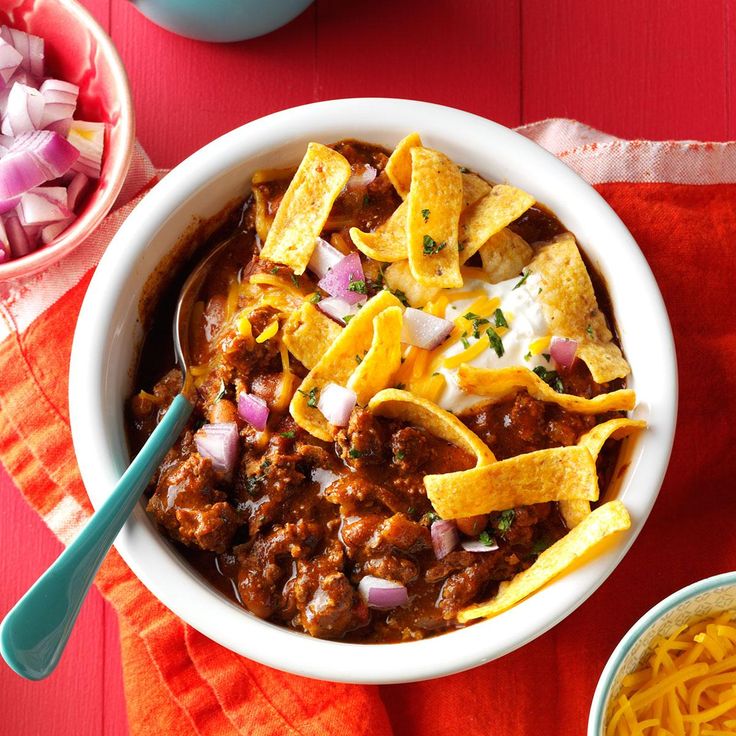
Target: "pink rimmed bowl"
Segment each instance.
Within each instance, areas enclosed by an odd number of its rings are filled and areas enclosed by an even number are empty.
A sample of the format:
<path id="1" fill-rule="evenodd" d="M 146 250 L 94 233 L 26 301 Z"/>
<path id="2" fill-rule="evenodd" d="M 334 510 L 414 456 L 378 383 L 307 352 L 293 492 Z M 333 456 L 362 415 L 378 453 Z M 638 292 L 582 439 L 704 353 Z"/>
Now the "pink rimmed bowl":
<path id="1" fill-rule="evenodd" d="M 25 256 L 0 264 L 0 281 L 28 276 L 43 270 L 75 249 L 94 229 L 109 212 L 122 188 L 130 163 L 134 146 L 134 114 L 127 76 L 122 62 L 110 38 L 87 10 L 75 0 L 0 0 L 0 23 L 43 37 L 45 41 L 47 72 L 79 86 L 80 92 L 76 118 L 107 123 L 101 177 L 75 222 L 47 246 L 41 247 Z"/>

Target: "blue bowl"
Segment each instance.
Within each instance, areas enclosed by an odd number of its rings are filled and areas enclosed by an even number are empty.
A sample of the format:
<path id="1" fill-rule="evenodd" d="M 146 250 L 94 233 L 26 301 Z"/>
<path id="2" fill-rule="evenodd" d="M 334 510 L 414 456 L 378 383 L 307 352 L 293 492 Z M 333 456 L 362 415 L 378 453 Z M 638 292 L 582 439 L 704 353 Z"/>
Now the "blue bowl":
<path id="1" fill-rule="evenodd" d="M 286 24 L 307 8 L 313 0 L 131 0 L 134 6 L 154 23 L 179 35 L 199 40 L 217 42 L 233 42 L 261 36 Z"/>
<path id="2" fill-rule="evenodd" d="M 612 709 L 621 688 L 623 678 L 638 669 L 650 655 L 652 645 L 657 638 L 670 635 L 677 627 L 736 607 L 736 572 L 729 572 L 698 581 L 674 593 L 653 607 L 627 632 L 610 657 L 601 675 L 593 698 L 588 725 L 588 736 L 603 736 Z"/>

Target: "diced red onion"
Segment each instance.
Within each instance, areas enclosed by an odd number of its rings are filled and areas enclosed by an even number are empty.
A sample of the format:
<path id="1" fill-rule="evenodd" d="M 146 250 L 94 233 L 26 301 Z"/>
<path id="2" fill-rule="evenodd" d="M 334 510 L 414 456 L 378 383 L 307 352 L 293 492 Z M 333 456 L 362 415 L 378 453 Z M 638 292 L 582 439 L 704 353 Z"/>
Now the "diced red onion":
<path id="1" fill-rule="evenodd" d="M 360 303 L 351 304 L 344 300 L 337 297 L 331 297 L 323 299 L 316 305 L 321 311 L 341 324 L 346 325 L 346 316 L 353 316 L 358 313 Z M 363 301 L 366 301 L 364 296 Z"/>
<path id="2" fill-rule="evenodd" d="M 11 211 L 18 205 L 20 201 L 20 197 L 16 197 L 10 199 L 4 200 L 0 200 L 0 215 L 4 214 Z"/>
<path id="3" fill-rule="evenodd" d="M 353 173 L 348 180 L 346 184 L 346 189 L 351 190 L 364 188 L 374 181 L 377 175 L 377 170 L 369 164 L 364 164 L 362 170 L 358 173 Z"/>
<path id="4" fill-rule="evenodd" d="M 82 196 L 90 181 L 89 177 L 80 172 L 76 172 L 67 187 L 67 206 L 72 211 L 77 211 L 81 196 Z"/>
<path id="5" fill-rule="evenodd" d="M 0 77 L 6 85 L 14 73 L 23 60 L 22 54 L 16 50 L 13 46 L 4 39 L 0 37 Z"/>
<path id="6" fill-rule="evenodd" d="M 487 545 L 483 542 L 479 540 L 466 540 L 461 543 L 461 546 L 465 551 L 481 553 L 495 551 L 499 549 L 498 544 Z"/>
<path id="7" fill-rule="evenodd" d="M 0 37 L 15 48 L 23 56 L 20 66 L 27 71 L 37 77 L 42 77 L 44 73 L 44 42 L 43 38 L 30 34 L 15 28 L 11 28 L 3 25 L 0 29 Z"/>
<path id="8" fill-rule="evenodd" d="M 559 337 L 553 337 L 550 346 L 550 354 L 552 358 L 560 368 L 567 370 L 574 364 L 578 347 L 577 341 L 570 339 Z"/>
<path id="9" fill-rule="evenodd" d="M 66 138 L 73 122 L 72 118 L 65 118 L 49 124 L 45 126 L 45 130 L 53 131 Z"/>
<path id="10" fill-rule="evenodd" d="M 454 521 L 448 520 L 436 520 L 431 527 L 431 535 L 432 543 L 436 558 L 440 560 L 455 549 L 459 542 L 459 534 Z"/>
<path id="11" fill-rule="evenodd" d="M 339 427 L 347 426 L 351 414 L 357 402 L 357 396 L 355 392 L 349 389 L 334 383 L 328 383 L 320 392 L 318 400 L 317 407 L 326 419 L 333 425 Z"/>
<path id="12" fill-rule="evenodd" d="M 93 178 L 99 178 L 100 174 L 102 155 L 104 146 L 105 124 L 73 120 L 66 139 L 79 151 L 79 157 L 72 167 L 74 171 L 80 171 Z"/>
<path id="13" fill-rule="evenodd" d="M 0 159 L 0 200 L 12 199 L 49 180 L 54 179 L 66 173 L 79 156 L 79 151 L 58 134 L 50 131 L 35 131 L 35 132 L 22 134 L 15 140 L 9 152 Z"/>
<path id="14" fill-rule="evenodd" d="M 69 227 L 76 218 L 73 214 L 68 218 L 42 227 L 40 234 L 40 239 L 42 244 L 47 245 L 57 238 L 61 233 Z"/>
<path id="15" fill-rule="evenodd" d="M 453 322 L 427 313 L 419 309 L 407 308 L 404 313 L 403 318 L 401 341 L 407 344 L 426 349 L 432 349 L 438 346 L 447 339 L 453 328 Z"/>
<path id="16" fill-rule="evenodd" d="M 43 225 L 60 221 L 69 218 L 72 214 L 67 205 L 67 190 L 63 187 L 36 187 L 21 195 L 18 212 L 21 223 L 25 226 L 30 225 Z"/>
<path id="17" fill-rule="evenodd" d="M 320 279 L 327 275 L 328 271 L 344 258 L 343 254 L 322 238 L 317 238 L 316 245 L 307 267 Z"/>
<path id="18" fill-rule="evenodd" d="M 229 474 L 234 468 L 238 452 L 238 442 L 239 436 L 237 426 L 235 422 L 204 424 L 195 435 L 195 444 L 200 455 L 211 460 L 213 469 L 218 472 Z"/>
<path id="19" fill-rule="evenodd" d="M 358 586 L 358 592 L 369 607 L 384 610 L 393 608 L 405 605 L 408 601 L 408 593 L 407 589 L 403 584 L 369 575 L 362 578 Z"/>
<path id="20" fill-rule="evenodd" d="M 329 270 L 327 274 L 318 282 L 319 287 L 331 295 L 342 299 L 350 304 L 355 304 L 365 299 L 365 295 L 349 288 L 352 282 L 366 282 L 360 258 L 358 254 L 354 252 L 343 258 Z"/>
<path id="21" fill-rule="evenodd" d="M 37 130 L 41 127 L 46 101 L 39 91 L 29 86 L 15 82 L 12 87 L 9 94 L 0 132 L 4 135 L 15 136 Z"/>
<path id="22" fill-rule="evenodd" d="M 259 431 L 263 431 L 266 429 L 269 412 L 268 406 L 265 400 L 258 396 L 244 392 L 241 392 L 238 398 L 238 413 L 241 418 Z"/>
<path id="23" fill-rule="evenodd" d="M 39 90 L 45 101 L 45 105 L 41 123 L 42 128 L 59 121 L 72 118 L 76 107 L 79 90 L 78 86 L 61 80 L 53 79 L 46 79 L 42 84 Z"/>
<path id="24" fill-rule="evenodd" d="M 12 257 L 9 240 L 6 231 L 2 218 L 0 218 L 0 262 L 8 260 Z"/>
<path id="25" fill-rule="evenodd" d="M 9 214 L 4 216 L 4 224 L 7 235 L 11 253 L 14 258 L 18 258 L 27 254 L 33 250 L 35 246 L 35 240 L 33 243 L 15 214 Z"/>

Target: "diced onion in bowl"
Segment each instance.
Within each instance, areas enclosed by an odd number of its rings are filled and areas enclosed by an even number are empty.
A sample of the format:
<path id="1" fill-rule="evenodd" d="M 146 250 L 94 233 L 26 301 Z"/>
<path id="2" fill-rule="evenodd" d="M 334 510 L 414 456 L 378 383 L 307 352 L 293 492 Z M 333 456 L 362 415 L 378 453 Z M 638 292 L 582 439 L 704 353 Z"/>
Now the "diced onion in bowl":
<path id="1" fill-rule="evenodd" d="M 569 369 L 574 364 L 578 347 L 578 341 L 556 336 L 552 338 L 550 346 L 550 354 L 552 358 L 559 367 L 565 370 Z"/>
<path id="2" fill-rule="evenodd" d="M 41 127 L 45 106 L 45 99 L 39 91 L 32 87 L 16 82 L 12 87 L 9 93 L 0 131 L 3 135 L 14 136 L 37 130 Z"/>
<path id="3" fill-rule="evenodd" d="M 318 283 L 319 287 L 334 297 L 337 297 L 350 304 L 355 304 L 365 299 L 365 278 L 360 258 L 357 253 L 350 253 L 334 265 Z"/>
<path id="4" fill-rule="evenodd" d="M 253 394 L 249 394 L 243 391 L 238 398 L 238 413 L 241 418 L 259 431 L 265 431 L 269 414 L 269 409 L 265 400 L 260 397 Z"/>
<path id="5" fill-rule="evenodd" d="M 46 79 L 41 85 L 39 91 L 44 99 L 45 105 L 40 127 L 46 128 L 50 124 L 63 120 L 71 119 L 76 108 L 79 89 L 77 85 L 59 79 Z"/>
<path id="6" fill-rule="evenodd" d="M 362 169 L 351 175 L 346 184 L 346 189 L 349 190 L 362 189 L 366 187 L 376 179 L 377 171 L 371 164 L 364 164 Z"/>
<path id="7" fill-rule="evenodd" d="M 9 43 L 4 39 L 0 37 L 0 77 L 5 85 L 7 84 L 20 65 L 23 59 L 22 54 L 15 49 L 13 45 Z"/>
<path id="8" fill-rule="evenodd" d="M 355 392 L 349 389 L 334 383 L 329 383 L 321 390 L 318 400 L 317 407 L 326 419 L 333 425 L 339 427 L 347 426 L 351 414 L 357 402 L 357 396 Z"/>
<path id="9" fill-rule="evenodd" d="M 0 37 L 15 48 L 22 56 L 20 67 L 27 72 L 32 75 L 39 78 L 43 76 L 44 70 L 45 46 L 43 38 L 25 32 L 20 30 L 3 25 L 0 29 Z"/>
<path id="10" fill-rule="evenodd" d="M 346 319 L 353 316 L 357 313 L 362 302 L 351 304 L 344 300 L 337 297 L 331 297 L 320 300 L 316 306 L 325 314 L 341 324 L 345 325 L 348 320 Z M 365 302 L 365 296 L 362 301 Z"/>
<path id="11" fill-rule="evenodd" d="M 344 258 L 344 254 L 335 248 L 329 243 L 321 238 L 317 238 L 315 249 L 308 264 L 308 268 L 320 279 L 326 276 L 329 271 L 340 261 Z"/>
<path id="12" fill-rule="evenodd" d="M 491 544 L 487 544 L 479 540 L 466 540 L 461 543 L 463 550 L 470 552 L 483 553 L 499 550 L 499 546 L 494 542 Z"/>
<path id="13" fill-rule="evenodd" d="M 447 339 L 453 328 L 453 322 L 410 307 L 405 310 L 403 318 L 401 341 L 407 344 L 426 349 L 434 349 Z"/>
<path id="14" fill-rule="evenodd" d="M 237 459 L 239 435 L 236 422 L 225 422 L 227 423 L 205 424 L 195 433 L 195 444 L 200 455 L 204 458 L 211 459 L 213 470 L 227 474 L 233 471 Z"/>
<path id="15" fill-rule="evenodd" d="M 358 586 L 358 592 L 369 607 L 379 609 L 385 610 L 405 605 L 408 601 L 408 593 L 407 588 L 403 584 L 369 575 L 365 575 L 361 580 Z"/>
<path id="16" fill-rule="evenodd" d="M 105 125 L 101 123 L 89 122 L 73 120 L 67 135 L 67 140 L 81 153 L 78 159 L 72 167 L 74 171 L 79 171 L 93 178 L 100 178 L 101 164 L 104 142 Z"/>
<path id="17" fill-rule="evenodd" d="M 441 560 L 456 548 L 459 542 L 459 533 L 455 523 L 450 520 L 435 520 L 430 529 L 433 548 L 437 559 Z"/>
<path id="18" fill-rule="evenodd" d="M 43 225 L 57 222 L 68 219 L 72 214 L 67 205 L 67 190 L 63 187 L 37 187 L 21 195 L 18 212 L 21 223 L 25 226 L 30 225 Z"/>

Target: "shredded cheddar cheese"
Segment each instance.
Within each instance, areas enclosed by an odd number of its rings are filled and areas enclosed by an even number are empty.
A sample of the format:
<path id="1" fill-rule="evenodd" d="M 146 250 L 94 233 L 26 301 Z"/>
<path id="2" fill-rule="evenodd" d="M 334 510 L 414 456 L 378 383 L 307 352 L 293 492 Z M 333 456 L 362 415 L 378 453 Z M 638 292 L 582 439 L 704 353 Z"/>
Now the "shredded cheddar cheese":
<path id="1" fill-rule="evenodd" d="M 263 273 L 258 273 L 251 276 L 249 280 L 250 284 L 256 284 L 273 286 L 283 290 L 292 295 L 301 298 L 305 296 L 301 289 L 293 284 L 286 281 L 275 274 Z"/>
<path id="2" fill-rule="evenodd" d="M 688 625 L 680 626 L 668 636 L 655 640 L 648 662 L 638 670 L 623 678 L 621 691 L 613 702 L 605 732 L 606 736 L 644 736 L 666 734 L 674 736 L 717 736 L 734 733 L 736 722 L 736 626 L 733 622 L 736 612 L 731 611 Z"/>
<path id="3" fill-rule="evenodd" d="M 226 303 L 225 317 L 225 321 L 229 322 L 236 313 L 238 305 L 240 293 L 240 286 L 237 279 L 232 279 L 229 285 Z"/>
<path id="4" fill-rule="evenodd" d="M 489 341 L 483 336 L 469 347 L 461 352 L 446 358 L 443 362 L 443 367 L 450 369 L 456 368 L 462 364 L 473 360 L 489 348 Z"/>
<path id="5" fill-rule="evenodd" d="M 550 345 L 551 341 L 551 336 L 547 336 L 545 337 L 539 338 L 533 341 L 529 345 L 529 351 L 533 356 L 539 355 L 547 351 Z"/>
<path id="6" fill-rule="evenodd" d="M 278 331 L 279 327 L 279 323 L 277 319 L 275 319 L 268 324 L 258 337 L 255 338 L 257 343 L 261 344 L 265 342 L 271 338 L 275 336 Z"/>

